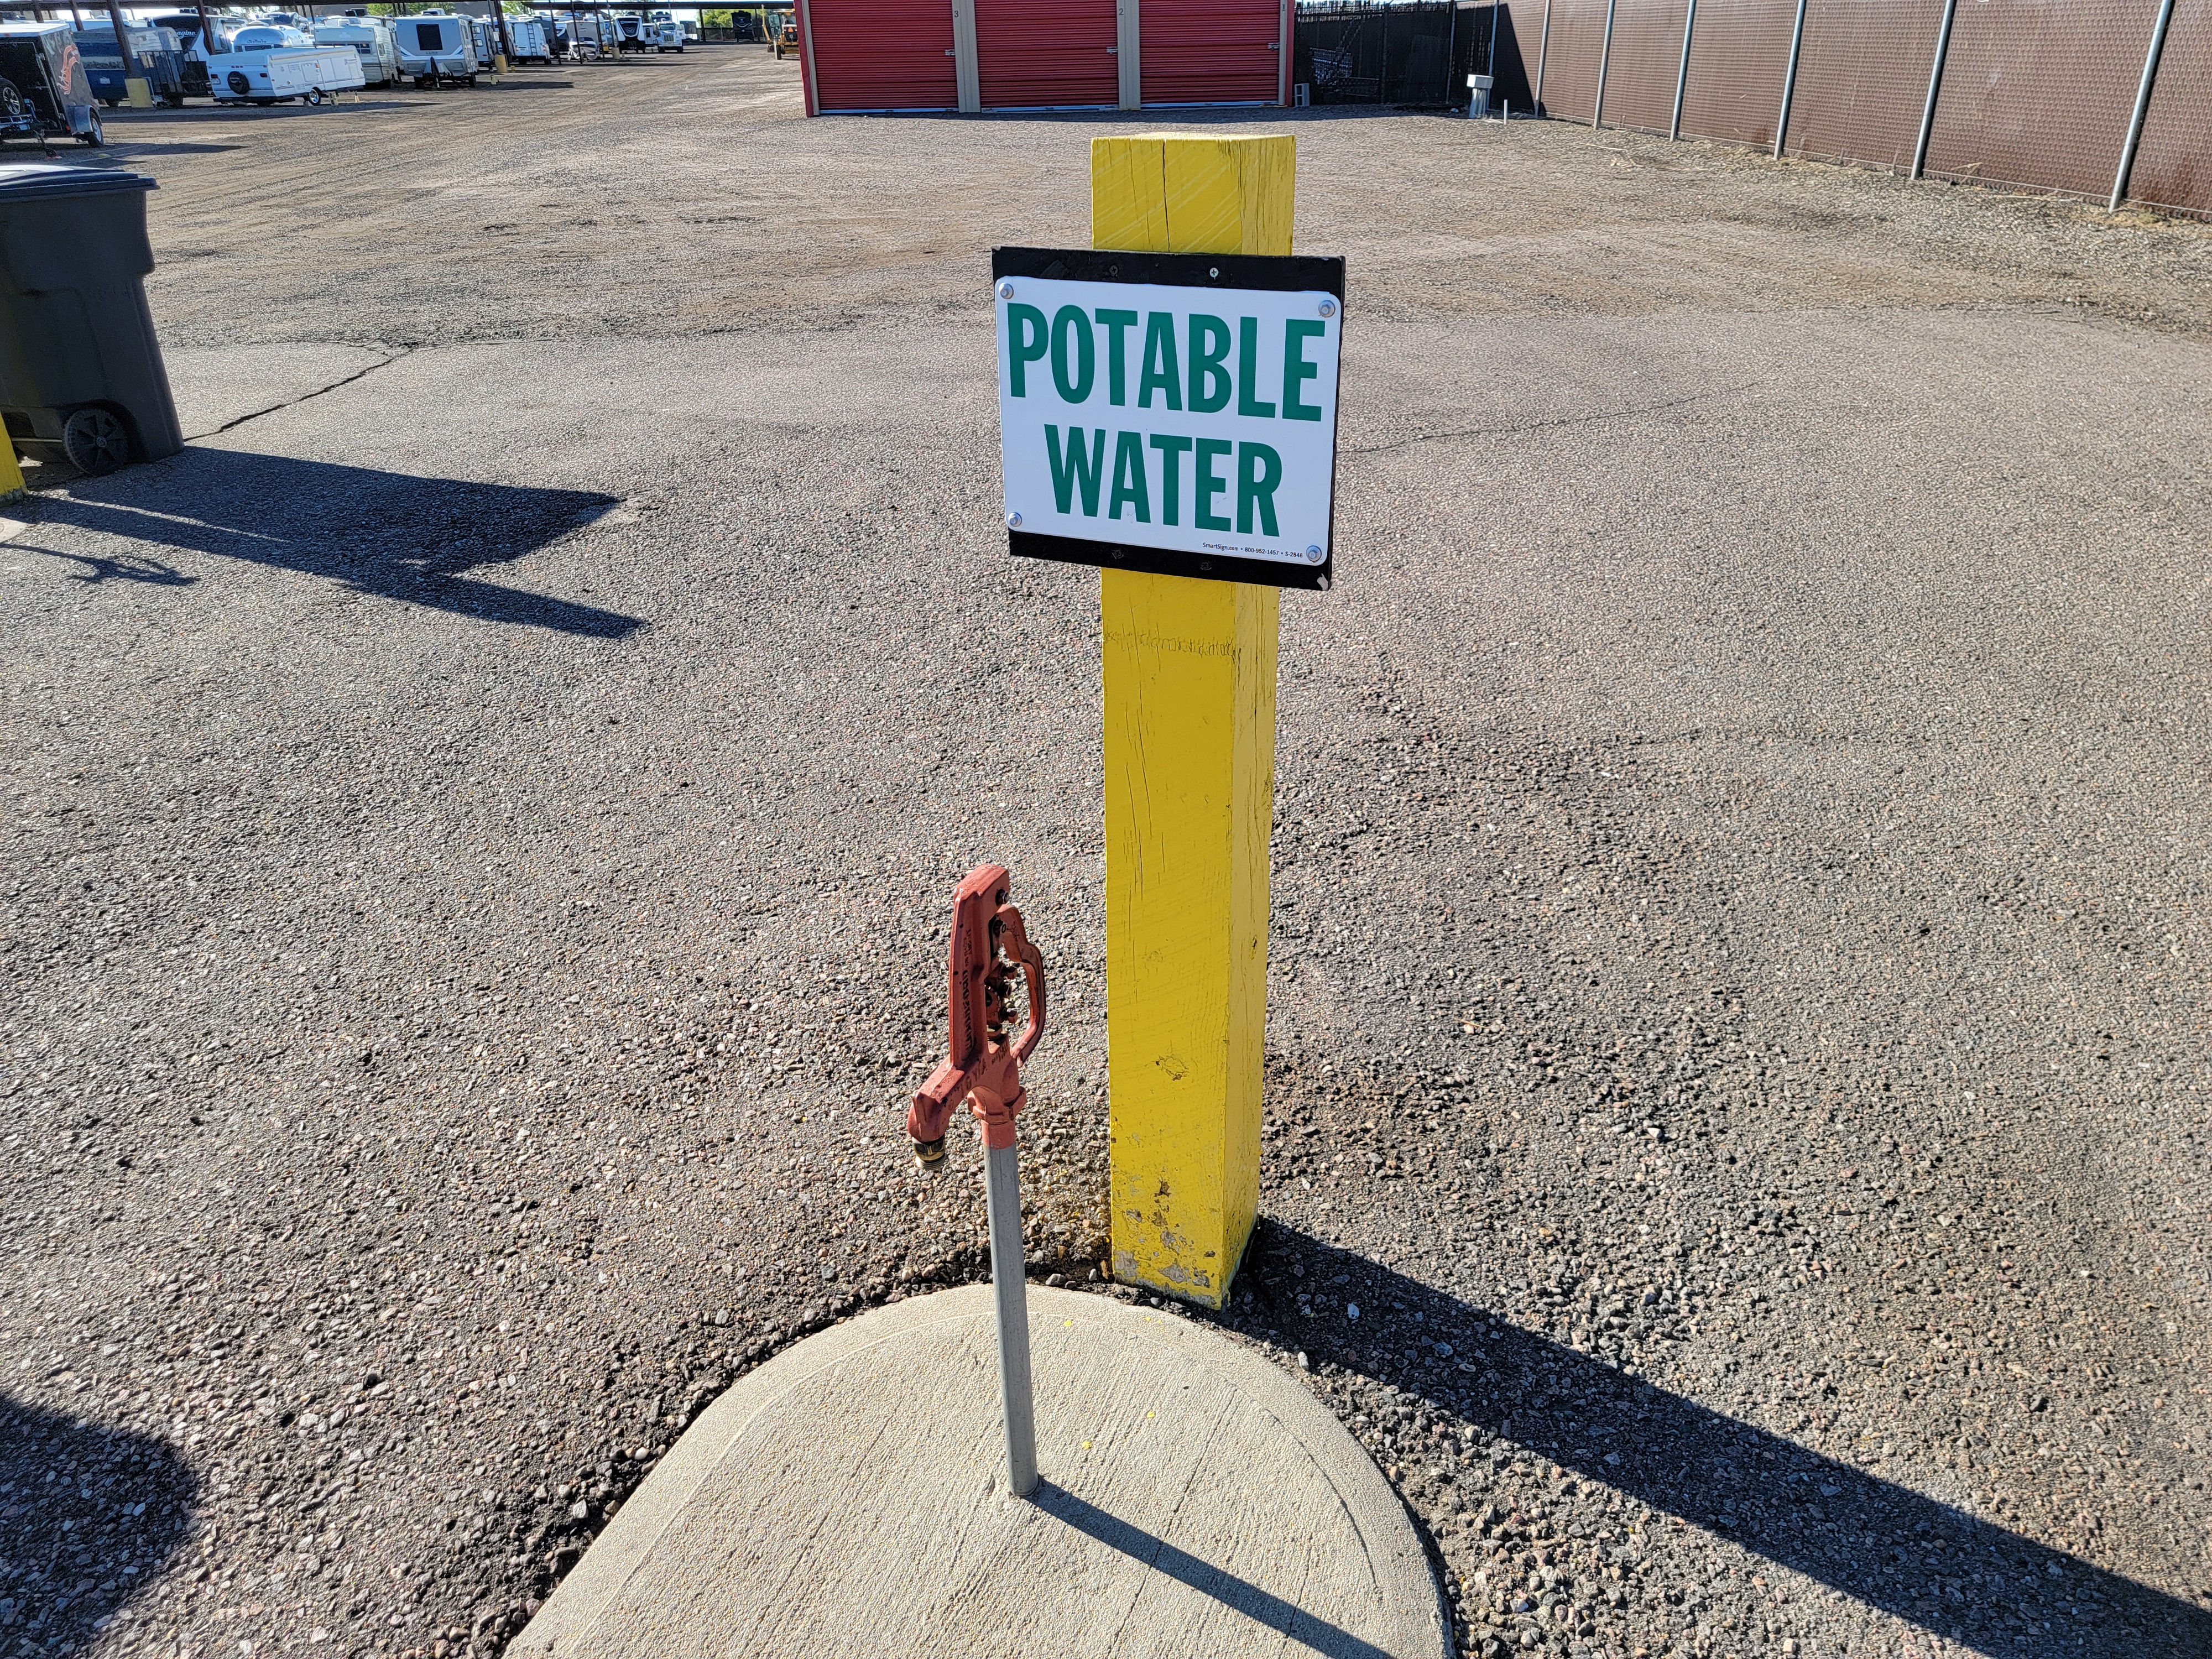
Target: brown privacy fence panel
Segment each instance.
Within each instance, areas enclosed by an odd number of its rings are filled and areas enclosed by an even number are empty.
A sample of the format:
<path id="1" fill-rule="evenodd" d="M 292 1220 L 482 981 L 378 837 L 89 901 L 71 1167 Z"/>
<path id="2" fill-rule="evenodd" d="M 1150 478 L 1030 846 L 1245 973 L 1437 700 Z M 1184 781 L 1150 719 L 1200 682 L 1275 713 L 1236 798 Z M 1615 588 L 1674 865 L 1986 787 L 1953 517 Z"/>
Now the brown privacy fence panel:
<path id="1" fill-rule="evenodd" d="M 2149 205 L 2201 214 L 2212 213 L 2212 5 L 2191 0 L 2176 7 L 2160 64 L 2127 192 L 2130 199 Z"/>
<path id="2" fill-rule="evenodd" d="M 1670 131 L 1686 25 L 1689 46 L 1679 136 L 1775 148 L 1789 155 L 2090 198 L 2129 200 L 2212 217 L 2212 0 L 1510 0 L 1510 32 L 1545 114 L 1661 132 Z"/>
<path id="3" fill-rule="evenodd" d="M 1616 13 L 1613 40 L 1607 60 L 1602 118 L 1604 124 L 1662 133 L 1670 131 L 1687 0 L 1655 0 Z"/>
<path id="4" fill-rule="evenodd" d="M 1794 0 L 1735 0 L 1732 4 L 1707 0 L 1699 5 L 1684 103 L 1683 135 L 1771 147 L 1774 140 L 1796 13 Z"/>
<path id="5" fill-rule="evenodd" d="M 1786 152 L 1815 160 L 1857 162 L 1899 172 L 1911 169 L 1946 0 L 1812 0 L 1808 7 Z"/>
<path id="6" fill-rule="evenodd" d="M 2160 0 L 1960 0 L 1925 166 L 1930 176 L 2102 197 L 2112 189 Z"/>
<path id="7" fill-rule="evenodd" d="M 1607 10 L 1607 0 L 1550 0 L 1547 36 L 1540 16 L 1535 28 L 1521 27 L 1516 32 L 1524 44 L 1533 38 L 1539 41 L 1542 81 L 1535 94 L 1547 112 L 1571 119 L 1589 120 L 1594 114 Z"/>

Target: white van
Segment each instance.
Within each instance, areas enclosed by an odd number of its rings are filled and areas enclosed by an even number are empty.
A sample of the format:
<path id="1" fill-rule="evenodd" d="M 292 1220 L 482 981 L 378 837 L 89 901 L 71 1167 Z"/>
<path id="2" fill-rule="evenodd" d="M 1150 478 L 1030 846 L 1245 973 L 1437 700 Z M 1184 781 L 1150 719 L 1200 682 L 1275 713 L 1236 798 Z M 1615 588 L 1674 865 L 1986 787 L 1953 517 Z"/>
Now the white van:
<path id="1" fill-rule="evenodd" d="M 210 94 L 219 103 L 248 102 L 264 106 L 295 98 L 316 105 L 339 91 L 362 88 L 366 82 L 360 58 L 350 46 L 319 46 L 301 30 L 287 26 L 262 24 L 239 28 L 229 39 L 230 51 L 208 58 Z"/>
<path id="2" fill-rule="evenodd" d="M 472 86 L 483 64 L 477 55 L 470 19 L 453 15 L 422 14 L 397 19 L 394 30 L 399 73 L 424 89 L 443 82 Z"/>
<path id="3" fill-rule="evenodd" d="M 365 85 L 381 87 L 392 84 L 400 78 L 392 21 L 383 16 L 348 16 L 318 22 L 312 30 L 314 44 L 323 46 L 348 46 L 355 51 L 361 60 Z"/>

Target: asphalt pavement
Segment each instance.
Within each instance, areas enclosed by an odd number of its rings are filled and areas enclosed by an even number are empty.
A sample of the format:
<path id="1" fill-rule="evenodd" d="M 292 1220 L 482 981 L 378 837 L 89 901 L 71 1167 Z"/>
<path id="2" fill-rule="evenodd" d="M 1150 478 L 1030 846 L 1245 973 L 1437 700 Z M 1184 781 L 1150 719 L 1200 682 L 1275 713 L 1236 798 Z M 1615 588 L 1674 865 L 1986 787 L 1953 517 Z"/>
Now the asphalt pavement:
<path id="1" fill-rule="evenodd" d="M 2205 1118 L 2208 345 L 2144 297 L 2196 293 L 2203 232 L 1614 135 L 1392 117 L 1300 121 L 1302 226 L 1415 216 L 1347 303 L 1336 587 L 1284 604 L 1262 1225 L 1224 1331 L 1295 1368 L 1371 1449 L 1434 1553 L 1465 1648 L 1615 1654 L 2198 1654 L 2212 1649 Z M 782 200 L 749 271 L 695 227 L 702 285 L 617 327 L 513 327 L 515 261 L 465 167 L 381 212 L 400 283 L 284 264 L 254 310 L 207 214 L 242 167 L 223 129 L 178 128 L 155 301 L 195 442 L 180 458 L 99 481 L 49 481 L 0 551 L 8 1118 L 0 1203 L 0 1635 L 27 1651 L 456 1653 L 515 1632 L 696 1413 L 803 1331 L 981 1271 L 980 1159 L 969 1137 L 929 1176 L 907 1156 L 898 1109 L 936 1052 L 950 889 L 972 862 L 1004 861 L 1053 975 L 1054 1020 L 1032 1079 L 1033 1273 L 1085 1285 L 1102 1252 L 1104 1069 L 1097 595 L 1087 572 L 1008 562 L 999 531 L 986 247 L 1080 234 L 1082 121 L 800 123 L 778 69 L 707 56 L 655 83 L 748 143 L 724 188 Z M 398 146 L 476 109 L 457 95 L 372 114 Z M 258 183 L 228 197 L 240 215 L 291 210 Z"/>

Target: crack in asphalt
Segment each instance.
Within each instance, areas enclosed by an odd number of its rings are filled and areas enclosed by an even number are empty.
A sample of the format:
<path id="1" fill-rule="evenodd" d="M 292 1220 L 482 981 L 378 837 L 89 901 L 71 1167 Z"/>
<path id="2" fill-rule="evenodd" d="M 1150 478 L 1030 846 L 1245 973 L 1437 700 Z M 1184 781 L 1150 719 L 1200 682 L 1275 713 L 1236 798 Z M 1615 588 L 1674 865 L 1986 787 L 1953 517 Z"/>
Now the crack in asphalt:
<path id="1" fill-rule="evenodd" d="M 411 355 L 416 348 L 402 347 L 392 355 L 343 378 L 310 391 L 229 421 L 208 431 L 191 434 L 191 441 L 220 434 L 272 413 L 301 404 L 354 383 L 380 368 Z"/>
<path id="2" fill-rule="evenodd" d="M 1413 434 L 1389 443 L 1363 447 L 1345 447 L 1344 454 L 1366 455 L 1384 453 L 1418 444 L 1466 438 L 1504 436 L 1593 423 L 1662 412 L 1729 396 L 1765 384 L 1764 377 L 1731 386 L 1722 387 L 1647 404 L 1599 410 L 1547 419 Z"/>

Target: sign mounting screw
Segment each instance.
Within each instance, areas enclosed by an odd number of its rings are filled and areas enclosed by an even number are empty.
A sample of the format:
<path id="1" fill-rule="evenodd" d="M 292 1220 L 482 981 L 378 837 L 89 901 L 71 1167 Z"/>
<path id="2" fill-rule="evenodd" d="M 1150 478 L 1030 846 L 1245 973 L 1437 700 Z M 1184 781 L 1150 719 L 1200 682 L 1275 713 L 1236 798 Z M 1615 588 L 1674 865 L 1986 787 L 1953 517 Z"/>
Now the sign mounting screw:
<path id="1" fill-rule="evenodd" d="M 1317 564 L 1323 561 L 1323 550 L 1318 545 L 1310 545 L 1305 551 L 1310 562 Z"/>
<path id="2" fill-rule="evenodd" d="M 1009 529 L 1018 529 L 1023 524 L 1023 514 L 1018 511 L 1009 511 L 1006 516 L 1006 523 Z"/>
<path id="3" fill-rule="evenodd" d="M 1319 315 L 1325 319 L 1335 315 L 1337 306 L 1334 299 L 1325 297 L 1320 301 L 1318 308 Z"/>
<path id="4" fill-rule="evenodd" d="M 1003 300 L 1010 300 L 1014 296 L 1015 289 L 1014 285 L 1011 280 L 1000 282 L 996 290 L 998 297 Z"/>

